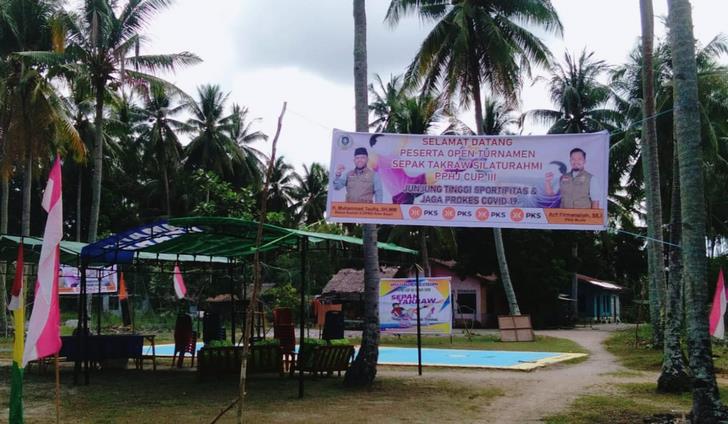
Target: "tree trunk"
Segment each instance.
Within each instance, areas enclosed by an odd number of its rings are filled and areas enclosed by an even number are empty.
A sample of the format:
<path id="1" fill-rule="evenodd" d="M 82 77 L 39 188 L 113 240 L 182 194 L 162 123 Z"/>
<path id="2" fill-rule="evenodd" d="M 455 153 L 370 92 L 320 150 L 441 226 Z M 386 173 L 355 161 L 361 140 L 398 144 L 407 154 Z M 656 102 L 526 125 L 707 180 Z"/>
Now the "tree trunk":
<path id="1" fill-rule="evenodd" d="M 8 328 L 7 315 L 5 312 L 7 309 L 7 299 L 6 295 L 7 279 L 7 262 L 3 261 L 0 261 L 0 325 L 6 337 Z M 1 178 L 2 192 L 0 202 L 0 234 L 8 234 L 8 207 L 9 185 L 9 176 L 4 176 Z"/>
<path id="2" fill-rule="evenodd" d="M 368 387 L 373 383 L 377 372 L 378 348 L 380 335 L 378 310 L 379 266 L 377 244 L 377 227 L 373 224 L 364 224 L 363 229 L 364 280 L 364 327 L 362 335 L 361 347 L 352 365 L 346 373 L 344 380 L 344 384 L 349 387 Z M 354 34 L 354 72 L 356 127 L 357 132 L 368 132 L 367 56 L 366 35 L 366 19 L 365 0 L 353 0 Z"/>
<path id="3" fill-rule="evenodd" d="M 0 233 L 4 234 L 8 234 L 8 216 L 9 194 L 9 188 L 10 176 L 8 175 L 2 177 L 1 181 L 2 191 L 0 202 Z"/>
<path id="4" fill-rule="evenodd" d="M 172 217 L 171 208 L 170 194 L 169 183 L 168 170 L 167 166 L 168 162 L 166 156 L 166 150 L 164 147 L 164 142 L 163 133 L 161 125 L 159 125 L 159 133 L 160 141 L 162 144 L 162 150 L 161 161 L 163 184 L 164 186 L 165 200 L 167 216 Z"/>
<path id="5" fill-rule="evenodd" d="M 663 345 L 663 326 L 662 313 L 665 294 L 665 280 L 662 237 L 662 205 L 660 187 L 659 164 L 656 130 L 653 57 L 653 42 L 654 38 L 652 0 L 640 0 L 642 35 L 642 54 L 643 116 L 644 122 L 641 153 L 646 199 L 648 236 L 649 240 L 647 244 L 649 267 L 650 316 L 653 329 L 653 346 L 658 347 Z"/>
<path id="6" fill-rule="evenodd" d="M 698 96 L 697 71 L 690 0 L 668 0 L 669 20 L 669 33 L 672 55 L 674 79 L 674 118 L 679 162 L 682 226 L 681 248 L 684 268 L 683 275 L 687 308 L 686 318 L 689 361 L 693 376 L 693 397 L 692 422 L 715 423 L 727 418 L 723 412 L 714 373 L 710 335 L 709 336 L 706 260 L 706 228 L 703 164 Z"/>
<path id="7" fill-rule="evenodd" d="M 255 311 L 258 305 L 258 296 L 260 292 L 262 281 L 261 273 L 260 248 L 262 241 L 267 208 L 266 198 L 267 199 L 276 156 L 276 149 L 282 126 L 282 122 L 288 103 L 284 102 L 278 121 L 276 132 L 272 142 L 271 153 L 261 194 L 261 208 L 259 212 L 255 246 L 256 248 L 253 261 L 253 285 L 246 312 L 245 326 L 243 332 L 242 356 L 237 405 L 237 423 L 242 424 L 244 416 L 244 403 L 246 391 L 247 375 L 247 361 L 250 348 L 250 341 L 255 318 Z M 301 295 L 304 296 L 305 268 L 301 275 Z M 303 346 L 303 331 L 301 331 L 299 346 Z M 243 291 L 241 299 L 245 299 L 245 284 L 243 284 Z M 304 318 L 303 314 L 300 318 L 303 327 Z M 306 245 L 303 240 L 301 246 Z"/>
<path id="8" fill-rule="evenodd" d="M 76 203 L 76 241 L 81 243 L 82 231 L 82 192 L 83 172 L 83 168 L 79 166 L 78 169 L 77 192 Z"/>
<path id="9" fill-rule="evenodd" d="M 521 315 L 520 310 L 510 276 L 501 230 L 500 228 L 493 228 L 493 232 L 497 257 L 501 279 L 511 315 Z M 473 92 L 476 126 L 478 135 L 484 134 L 483 124 L 483 119 L 480 84 L 476 81 L 473 85 Z"/>
<path id="10" fill-rule="evenodd" d="M 677 152 L 675 148 L 673 163 L 673 178 L 671 202 L 670 248 L 669 246 L 670 262 L 667 299 L 665 306 L 665 319 L 664 348 L 662 369 L 657 384 L 657 391 L 665 393 L 682 393 L 690 390 L 690 378 L 686 363 L 686 359 L 680 344 L 680 337 L 682 329 L 682 301 L 681 284 L 682 264 L 680 258 L 680 249 L 674 246 L 680 242 L 681 232 L 680 196 L 679 173 Z"/>
<path id="11" fill-rule="evenodd" d="M 171 208 L 170 196 L 169 187 L 168 172 L 165 164 L 162 165 L 163 180 L 165 195 L 165 199 L 167 215 L 168 217 L 172 217 Z"/>
<path id="12" fill-rule="evenodd" d="M 429 255 L 427 243 L 427 236 L 425 227 L 419 227 L 418 234 L 419 232 L 420 246 L 421 260 L 425 278 L 426 277 L 431 277 L 431 270 L 429 262 Z"/>
<path id="13" fill-rule="evenodd" d="M 23 236 L 30 236 L 30 231 L 31 200 L 32 186 L 33 162 L 32 150 L 30 146 L 28 146 L 28 151 L 25 166 L 23 179 L 22 200 L 21 234 Z"/>
<path id="14" fill-rule="evenodd" d="M 97 82 L 95 87 L 96 91 L 96 111 L 94 124 L 95 126 L 95 143 L 93 153 L 92 193 L 88 233 L 88 243 L 95 242 L 97 238 L 100 209 L 103 172 L 103 120 L 104 92 L 105 84 L 102 82 Z"/>

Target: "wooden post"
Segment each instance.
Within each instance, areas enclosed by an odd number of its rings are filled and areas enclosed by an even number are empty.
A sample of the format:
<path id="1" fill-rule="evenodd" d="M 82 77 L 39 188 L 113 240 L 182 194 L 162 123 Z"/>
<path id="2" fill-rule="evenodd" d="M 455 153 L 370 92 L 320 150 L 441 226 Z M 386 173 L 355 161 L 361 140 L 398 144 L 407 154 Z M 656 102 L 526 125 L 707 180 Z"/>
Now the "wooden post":
<path id="1" fill-rule="evenodd" d="M 55 374 L 55 387 L 56 419 L 56 424 L 60 424 L 60 383 L 59 360 L 59 355 L 57 351 L 54 356 Z"/>
<path id="2" fill-rule="evenodd" d="M 276 148 L 282 125 L 282 120 L 286 110 L 287 102 L 284 102 L 278 121 L 276 133 L 272 142 L 272 151 L 261 196 L 261 207 L 257 231 L 254 257 L 253 280 L 253 289 L 251 293 L 251 298 L 246 313 L 249 323 L 253 323 L 258 294 L 261 286 L 260 257 L 259 249 L 262 243 L 263 233 L 263 227 L 266 216 L 269 186 L 276 157 Z M 246 325 L 243 338 L 243 348 L 241 364 L 239 390 L 237 402 L 237 423 L 242 424 L 247 373 L 247 357 L 250 345 L 250 325 Z"/>

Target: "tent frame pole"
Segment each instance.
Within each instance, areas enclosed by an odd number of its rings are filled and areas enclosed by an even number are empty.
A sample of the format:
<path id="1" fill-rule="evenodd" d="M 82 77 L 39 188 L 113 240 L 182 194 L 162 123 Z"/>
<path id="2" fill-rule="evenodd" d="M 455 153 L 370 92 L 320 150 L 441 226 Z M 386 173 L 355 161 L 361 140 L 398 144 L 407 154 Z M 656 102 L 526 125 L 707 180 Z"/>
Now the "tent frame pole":
<path id="1" fill-rule="evenodd" d="M 307 259 L 308 239 L 304 237 L 300 239 L 300 252 L 301 270 L 300 305 L 299 313 L 300 315 L 300 326 L 299 345 L 297 361 L 300 363 L 302 356 L 304 340 L 305 322 L 305 299 Z M 303 367 L 299 365 L 299 385 L 298 396 L 300 400 L 304 395 L 304 376 Z"/>

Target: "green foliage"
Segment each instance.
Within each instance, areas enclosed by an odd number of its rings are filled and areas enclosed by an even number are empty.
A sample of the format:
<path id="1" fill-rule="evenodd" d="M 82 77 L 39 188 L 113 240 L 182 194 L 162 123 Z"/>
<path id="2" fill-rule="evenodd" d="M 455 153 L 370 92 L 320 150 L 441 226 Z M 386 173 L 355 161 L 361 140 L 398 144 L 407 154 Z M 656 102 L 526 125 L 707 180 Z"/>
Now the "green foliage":
<path id="1" fill-rule="evenodd" d="M 231 347 L 232 345 L 231 341 L 226 339 L 224 340 L 211 340 L 204 346 L 207 347 L 213 348 L 226 347 Z"/>
<path id="2" fill-rule="evenodd" d="M 299 292 L 289 282 L 282 284 L 280 284 L 270 289 L 264 294 L 264 298 L 268 301 L 269 306 L 273 308 L 290 308 L 296 311 L 298 306 L 299 306 L 300 300 Z"/>
<path id="3" fill-rule="evenodd" d="M 199 216 L 228 216 L 246 219 L 253 219 L 253 213 L 254 201 L 252 192 L 246 188 L 234 190 L 229 182 L 222 180 L 217 174 L 197 168 L 193 173 L 191 178 L 192 182 L 191 191 L 191 203 L 195 205 L 192 209 L 192 214 Z"/>
<path id="4" fill-rule="evenodd" d="M 304 338 L 304 339 L 303 343 L 304 347 L 323 346 L 324 346 L 328 345 L 326 341 L 322 339 L 310 338 Z"/>
<path id="5" fill-rule="evenodd" d="M 266 224 L 281 226 L 286 226 L 290 220 L 290 216 L 289 216 L 283 212 L 266 212 Z"/>
<path id="6" fill-rule="evenodd" d="M 333 339 L 328 341 L 329 345 L 334 346 L 348 346 L 352 345 L 351 341 L 348 339 Z"/>
<path id="7" fill-rule="evenodd" d="M 255 341 L 254 344 L 257 346 L 279 346 L 280 344 L 280 340 L 278 339 L 272 338 L 274 339 L 264 339 Z"/>

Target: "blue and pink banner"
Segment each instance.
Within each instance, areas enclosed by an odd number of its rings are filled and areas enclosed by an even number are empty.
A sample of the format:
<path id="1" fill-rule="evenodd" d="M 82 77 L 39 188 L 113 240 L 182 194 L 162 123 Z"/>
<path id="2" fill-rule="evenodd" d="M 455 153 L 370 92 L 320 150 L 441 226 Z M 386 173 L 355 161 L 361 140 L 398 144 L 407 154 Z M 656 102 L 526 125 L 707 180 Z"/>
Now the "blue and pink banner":
<path id="1" fill-rule="evenodd" d="M 402 334 L 417 332 L 417 290 L 415 278 L 382 278 L 380 281 L 379 300 L 380 331 Z M 421 330 L 422 334 L 452 334 L 452 300 L 450 285 L 450 277 L 420 277 L 419 282 L 419 302 Z"/>
<path id="2" fill-rule="evenodd" d="M 500 136 L 421 135 L 355 133 L 333 130 L 327 218 L 335 222 L 394 224 L 437 226 L 527 228 L 548 229 L 603 230 L 607 224 L 607 198 L 609 135 L 605 132 L 582 134 L 527 136 L 504 135 Z"/>

